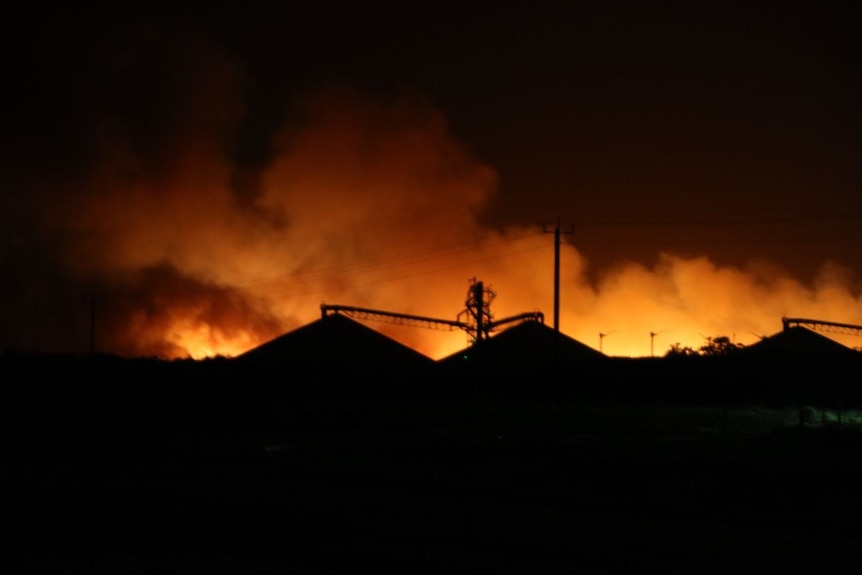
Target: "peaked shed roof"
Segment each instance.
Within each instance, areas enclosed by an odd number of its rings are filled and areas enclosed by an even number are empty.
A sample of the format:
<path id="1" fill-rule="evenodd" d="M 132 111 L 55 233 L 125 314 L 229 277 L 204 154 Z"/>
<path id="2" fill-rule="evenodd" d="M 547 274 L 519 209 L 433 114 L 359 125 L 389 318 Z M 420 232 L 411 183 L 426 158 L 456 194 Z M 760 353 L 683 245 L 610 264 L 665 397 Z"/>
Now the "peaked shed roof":
<path id="1" fill-rule="evenodd" d="M 265 363 L 298 364 L 321 364 L 344 367 L 355 366 L 378 366 L 419 367 L 434 364 L 432 359 L 395 340 L 344 315 L 334 314 L 319 319 L 275 338 L 239 356 L 238 360 Z"/>
<path id="2" fill-rule="evenodd" d="M 802 355 L 809 356 L 834 355 L 851 357 L 860 353 L 828 337 L 822 335 L 802 326 L 794 326 L 767 337 L 758 342 L 743 348 L 744 352 L 751 355 Z"/>
<path id="3" fill-rule="evenodd" d="M 497 366 L 503 368 L 510 366 L 528 367 L 533 366 L 548 366 L 558 363 L 568 363 L 608 359 L 606 355 L 585 344 L 536 321 L 525 321 L 473 346 L 441 359 L 438 363 L 449 366 L 465 362 L 480 363 L 489 367 Z"/>

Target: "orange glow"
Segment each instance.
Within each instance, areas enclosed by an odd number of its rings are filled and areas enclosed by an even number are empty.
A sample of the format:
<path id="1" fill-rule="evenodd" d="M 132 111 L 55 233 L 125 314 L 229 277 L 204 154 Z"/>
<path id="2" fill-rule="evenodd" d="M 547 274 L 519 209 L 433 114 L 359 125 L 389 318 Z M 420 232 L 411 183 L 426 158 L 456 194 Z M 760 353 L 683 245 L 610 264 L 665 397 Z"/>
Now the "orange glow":
<path id="1" fill-rule="evenodd" d="M 100 317 L 111 326 L 98 334 L 100 347 L 114 353 L 176 357 L 232 356 L 319 318 L 321 302 L 453 320 L 463 308 L 470 278 L 477 278 L 498 292 L 491 311 L 499 318 L 539 309 L 550 326 L 553 316 L 553 234 L 543 233 L 542 222 L 518 228 L 489 229 L 476 219 L 497 191 L 497 174 L 454 140 L 441 113 L 419 98 L 376 101 L 339 87 L 315 95 L 297 106 L 274 143 L 274 153 L 254 192 L 239 197 L 232 187 L 232 164 L 206 121 L 197 122 L 173 143 L 171 161 L 150 174 L 130 143 L 106 150 L 106 165 L 86 181 L 59 214 L 46 215 L 43 226 L 65 234 L 64 263 L 78 277 L 106 285 L 106 296 L 123 300 Z M 598 281 L 586 281 L 586 263 L 573 236 L 561 253 L 561 332 L 597 349 L 603 332 L 602 352 L 614 356 L 644 356 L 664 354 L 673 343 L 698 349 L 708 337 L 724 335 L 747 345 L 780 330 L 783 315 L 862 324 L 862 303 L 845 271 L 827 264 L 813 287 L 805 285 L 762 261 L 740 268 L 717 266 L 709 258 L 659 254 L 655 266 L 623 262 L 598 274 Z M 375 322 L 368 325 L 437 360 L 467 346 L 466 334 Z"/>
<path id="2" fill-rule="evenodd" d="M 248 333 L 241 333 L 237 336 L 229 337 L 216 333 L 207 326 L 175 325 L 171 327 L 174 335 L 168 338 L 175 344 L 186 351 L 189 358 L 198 359 L 220 356 L 229 357 L 235 357 L 254 345 L 256 340 L 251 338 Z"/>

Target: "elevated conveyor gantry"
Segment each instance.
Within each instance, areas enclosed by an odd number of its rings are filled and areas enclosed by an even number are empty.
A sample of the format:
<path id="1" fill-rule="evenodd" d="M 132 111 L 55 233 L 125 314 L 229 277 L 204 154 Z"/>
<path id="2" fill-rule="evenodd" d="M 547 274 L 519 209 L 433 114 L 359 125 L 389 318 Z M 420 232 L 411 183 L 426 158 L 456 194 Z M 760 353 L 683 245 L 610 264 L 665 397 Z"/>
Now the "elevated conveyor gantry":
<path id="1" fill-rule="evenodd" d="M 812 330 L 837 334 L 858 336 L 862 335 L 862 326 L 835 322 L 812 319 L 782 317 L 783 330 L 788 330 L 792 327 L 804 327 Z"/>
<path id="2" fill-rule="evenodd" d="M 392 323 L 436 329 L 461 329 L 468 333 L 471 344 L 487 339 L 492 332 L 505 325 L 523 321 L 536 321 L 544 324 L 544 313 L 537 311 L 523 313 L 495 320 L 490 311 L 490 304 L 496 294 L 484 286 L 482 282 L 473 279 L 467 295 L 466 308 L 459 313 L 455 320 L 451 320 L 351 306 L 325 304 L 321 305 L 322 317 L 339 314 L 358 319 L 384 321 Z"/>

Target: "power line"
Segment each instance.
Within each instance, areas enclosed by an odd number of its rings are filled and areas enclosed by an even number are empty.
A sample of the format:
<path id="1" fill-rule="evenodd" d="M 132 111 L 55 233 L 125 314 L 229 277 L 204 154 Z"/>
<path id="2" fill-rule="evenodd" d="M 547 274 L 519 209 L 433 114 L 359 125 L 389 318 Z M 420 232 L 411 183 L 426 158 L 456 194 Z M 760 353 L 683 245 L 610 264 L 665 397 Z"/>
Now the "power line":
<path id="1" fill-rule="evenodd" d="M 647 239 L 640 237 L 624 240 L 615 239 L 609 240 L 583 238 L 578 240 L 576 247 L 582 245 L 588 246 L 592 245 L 611 246 L 658 246 L 683 243 L 687 246 L 699 245 L 704 246 L 728 245 L 787 244 L 821 244 L 844 243 L 862 243 L 861 238 L 845 237 L 776 238 L 731 238 L 699 239 L 687 236 L 683 238 L 661 239 Z"/>
<path id="2" fill-rule="evenodd" d="M 531 233 L 512 238 L 507 238 L 491 241 L 479 241 L 466 244 L 462 243 L 428 247 L 412 251 L 393 254 L 362 262 L 341 264 L 329 267 L 315 268 L 305 272 L 288 272 L 264 278 L 258 278 L 232 284 L 236 287 L 248 287 L 260 284 L 286 280 L 295 281 L 318 281 L 333 277 L 354 274 L 370 273 L 391 268 L 401 268 L 405 265 L 443 258 L 449 258 L 462 254 L 490 249 L 516 241 L 540 235 L 536 233 Z"/>
<path id="3" fill-rule="evenodd" d="M 407 274 L 403 274 L 364 282 L 352 282 L 350 286 L 357 287 L 364 287 L 395 282 L 422 276 L 465 267 L 493 260 L 535 251 L 546 248 L 546 245 L 537 245 L 525 249 L 502 253 L 448 265 Z M 329 290 L 316 287 L 307 291 L 290 293 L 281 296 L 286 298 L 299 297 L 309 295 L 330 293 L 336 290 Z"/>
<path id="4" fill-rule="evenodd" d="M 307 284 L 322 283 L 338 279 L 349 279 L 392 270 L 403 270 L 399 273 L 365 281 L 350 280 L 350 286 L 357 288 L 396 282 L 531 252 L 547 248 L 545 243 L 531 245 L 515 250 L 500 250 L 495 248 L 530 237 L 539 237 L 539 233 L 530 233 L 511 239 L 503 239 L 484 243 L 454 244 L 395 254 L 367 262 L 322 268 L 300 273 L 287 273 L 240 282 L 220 283 L 211 280 L 204 285 L 187 286 L 170 290 L 149 290 L 163 297 L 175 297 L 226 291 L 249 290 L 259 295 L 262 290 L 282 292 L 283 286 L 276 285 L 266 289 L 266 284 L 276 284 L 289 281 L 293 284 Z M 406 266 L 462 255 L 468 255 L 484 250 L 495 250 L 491 254 L 411 272 L 404 272 Z M 307 289 L 277 294 L 282 298 L 291 298 L 330 293 L 337 291 L 316 285 Z M 121 295 L 114 294 L 113 298 L 138 299 L 139 295 L 127 292 Z"/>
<path id="5" fill-rule="evenodd" d="M 789 214 L 752 215 L 748 214 L 736 216 L 732 215 L 721 217 L 717 217 L 713 215 L 658 218 L 617 219 L 585 220 L 574 222 L 579 227 L 663 227 L 706 226 L 738 226 L 755 224 L 759 225 L 774 223 L 789 223 L 820 220 L 827 221 L 858 219 L 862 218 L 862 210 L 855 208 L 855 210 L 844 210 L 821 213 L 811 211 Z"/>

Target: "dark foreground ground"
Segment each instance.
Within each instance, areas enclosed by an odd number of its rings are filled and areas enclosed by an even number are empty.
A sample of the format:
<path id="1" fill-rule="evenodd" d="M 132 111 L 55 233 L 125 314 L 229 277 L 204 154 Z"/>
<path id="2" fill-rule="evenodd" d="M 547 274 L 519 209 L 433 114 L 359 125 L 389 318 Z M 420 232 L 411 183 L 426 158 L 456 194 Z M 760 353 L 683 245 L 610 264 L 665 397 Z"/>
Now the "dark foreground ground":
<path id="1" fill-rule="evenodd" d="M 743 419 L 742 412 L 675 406 L 465 400 L 396 402 L 277 401 L 248 394 L 235 401 L 151 396 L 138 392 L 51 396 L 7 394 L 4 409 L 3 519 L 6 525 L 4 562 L 8 573 L 337 573 L 353 571 L 515 573 L 636 573 L 647 569 L 667 573 L 730 573 L 792 570 L 825 573 L 857 569 L 862 549 L 862 435 L 847 424 L 757 425 L 765 410 Z"/>

